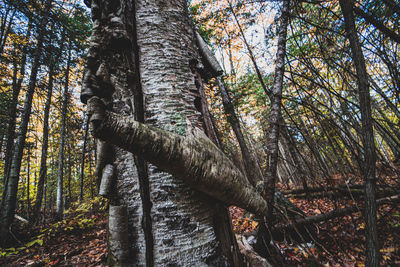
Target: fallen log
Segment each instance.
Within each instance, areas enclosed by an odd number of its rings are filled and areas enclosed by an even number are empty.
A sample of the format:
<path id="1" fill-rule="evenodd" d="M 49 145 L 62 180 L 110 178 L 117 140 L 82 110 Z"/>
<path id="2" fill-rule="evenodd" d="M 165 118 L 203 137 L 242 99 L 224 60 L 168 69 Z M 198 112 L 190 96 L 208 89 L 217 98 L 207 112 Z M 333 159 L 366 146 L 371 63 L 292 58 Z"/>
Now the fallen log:
<path id="1" fill-rule="evenodd" d="M 307 192 L 306 191 L 305 189 L 282 190 L 281 193 L 282 193 L 287 196 L 289 196 L 302 195 L 308 192 L 309 193 L 318 193 L 322 192 L 327 193 L 332 191 L 349 192 L 349 190 L 352 192 L 359 192 L 359 190 L 363 190 L 365 185 L 361 184 L 355 184 L 353 185 L 343 185 L 322 187 L 314 187 L 308 188 Z M 381 185 L 377 185 L 377 189 L 381 191 L 388 191 L 390 190 L 394 192 L 396 191 L 396 189 L 389 186 Z"/>
<path id="2" fill-rule="evenodd" d="M 303 225 L 307 225 L 331 219 L 348 215 L 357 212 L 362 211 L 359 209 L 359 205 L 355 205 L 341 209 L 334 210 L 326 213 L 313 216 L 309 216 L 301 219 L 294 220 L 288 223 L 281 223 L 276 225 L 273 230 L 276 231 L 281 231 L 295 228 Z M 394 195 L 394 196 L 378 199 L 376 202 L 377 206 L 394 202 L 400 202 L 400 195 Z"/>
<path id="3" fill-rule="evenodd" d="M 364 195 L 364 190 L 362 189 L 355 189 L 341 188 L 337 188 L 330 191 L 315 192 L 309 193 L 286 194 L 285 196 L 291 198 L 334 198 L 341 197 L 356 198 L 358 199 L 363 197 Z M 383 189 L 377 189 L 376 193 L 377 197 L 381 197 L 394 195 L 399 193 L 399 191 L 393 188 L 385 188 Z"/>
<path id="4" fill-rule="evenodd" d="M 356 184 L 354 185 L 343 185 L 333 186 L 329 186 L 323 187 L 325 186 L 317 187 L 311 187 L 306 190 L 309 192 L 309 193 L 334 191 L 335 190 L 341 190 L 350 188 L 351 189 L 363 189 L 364 185 L 362 184 Z M 305 189 L 299 188 L 301 189 L 285 190 L 280 191 L 285 195 L 291 195 L 307 193 Z"/>

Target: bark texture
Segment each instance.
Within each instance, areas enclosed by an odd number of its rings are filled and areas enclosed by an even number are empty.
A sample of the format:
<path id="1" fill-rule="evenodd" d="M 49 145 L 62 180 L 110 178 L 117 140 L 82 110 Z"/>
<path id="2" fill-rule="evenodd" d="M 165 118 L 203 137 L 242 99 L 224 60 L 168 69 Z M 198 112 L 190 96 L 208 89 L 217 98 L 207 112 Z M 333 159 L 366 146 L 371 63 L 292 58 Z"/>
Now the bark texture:
<path id="1" fill-rule="evenodd" d="M 94 27 L 81 98 L 84 102 L 95 95 L 101 98 L 107 110 L 113 110 L 121 115 L 110 113 L 114 116 L 138 120 L 177 133 L 185 133 L 189 124 L 201 127 L 201 113 L 196 109 L 195 100 L 199 94 L 195 84 L 195 76 L 190 67 L 190 63 L 199 59 L 195 46 L 194 35 L 188 17 L 185 0 L 162 1 L 149 0 L 103 1 L 91 2 Z M 142 153 L 137 157 L 119 147 L 114 147 L 115 155 L 109 158 L 107 164 L 113 164 L 115 168 L 115 195 L 110 198 L 114 206 L 126 206 L 128 215 L 129 257 L 125 264 L 136 266 L 165 266 L 169 265 L 190 266 L 240 266 L 234 238 L 226 220 L 221 224 L 221 214 L 228 215 L 222 205 L 194 190 L 157 167 L 144 162 Z M 130 130 L 128 126 L 121 128 L 112 122 L 122 131 Z"/>

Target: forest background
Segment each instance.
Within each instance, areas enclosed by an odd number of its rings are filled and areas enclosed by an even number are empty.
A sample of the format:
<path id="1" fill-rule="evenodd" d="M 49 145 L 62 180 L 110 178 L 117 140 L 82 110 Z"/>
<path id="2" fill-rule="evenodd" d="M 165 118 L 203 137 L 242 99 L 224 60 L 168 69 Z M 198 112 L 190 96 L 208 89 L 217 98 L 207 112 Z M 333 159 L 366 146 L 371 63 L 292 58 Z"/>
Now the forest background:
<path id="1" fill-rule="evenodd" d="M 80 1 L 1 0 L 0 6 L 0 181 L 2 226 L 7 219 L 6 201 L 14 202 L 16 213 L 23 218 L 16 221 L 11 248 L 39 246 L 43 238 L 34 238 L 35 231 L 27 235 L 27 230 L 34 225 L 49 229 L 78 207 L 98 207 L 103 200 L 97 197 L 96 144 L 90 136 L 86 112 L 79 99 L 84 65 L 92 27 L 89 9 Z M 359 73 L 357 69 L 339 1 L 297 1 L 292 3 L 288 23 L 281 105 L 282 128 L 277 148 L 278 156 L 275 187 L 281 191 L 310 216 L 327 213 L 363 204 L 364 197 L 362 189 L 366 155 L 362 109 L 359 96 Z M 227 91 L 222 91 L 215 78 L 205 84 L 208 107 L 218 130 L 220 142 L 226 154 L 245 172 L 246 165 L 235 127 L 239 127 L 252 158 L 268 177 L 273 107 L 271 95 L 274 84 L 281 1 L 222 1 L 192 0 L 189 9 L 193 24 L 220 62 Z M 399 191 L 400 135 L 400 70 L 398 65 L 400 34 L 397 27 L 400 17 L 400 5 L 396 0 L 373 1 L 365 0 L 354 2 L 355 25 L 366 66 L 365 78 L 369 85 L 371 120 L 374 152 L 376 156 L 376 190 L 372 197 L 379 199 L 390 197 L 394 200 Z M 322 222 L 324 237 L 319 254 L 294 247 L 281 249 L 290 261 L 305 262 L 309 257 L 321 262 L 358 263 L 365 261 L 363 235 L 366 228 L 359 210 L 351 210 L 358 212 L 335 219 L 345 223 L 345 230 L 330 227 L 336 222 Z M 400 214 L 399 208 L 386 202 L 378 210 L 378 229 L 383 263 L 399 264 Z M 252 232 L 258 223 L 244 211 L 232 208 L 233 226 L 237 233 Z M 18 192 L 6 192 L 10 182 L 17 181 Z M 3 256 L 15 255 L 15 249 L 1 251 Z M 30 226 L 20 222 L 24 217 Z M 345 246 L 346 240 L 351 242 L 352 247 Z M 327 246 L 334 239 L 336 244 Z"/>

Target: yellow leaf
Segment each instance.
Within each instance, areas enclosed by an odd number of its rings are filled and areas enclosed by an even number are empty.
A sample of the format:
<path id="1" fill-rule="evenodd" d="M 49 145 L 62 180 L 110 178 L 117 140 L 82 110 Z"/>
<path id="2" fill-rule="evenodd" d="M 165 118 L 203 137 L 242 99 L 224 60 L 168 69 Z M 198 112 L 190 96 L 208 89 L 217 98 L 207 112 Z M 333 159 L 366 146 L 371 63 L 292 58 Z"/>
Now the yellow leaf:
<path id="1" fill-rule="evenodd" d="M 382 258 L 385 260 L 390 260 L 391 257 L 390 257 L 386 255 L 382 255 Z"/>
<path id="2" fill-rule="evenodd" d="M 258 225 L 258 223 L 254 221 L 253 220 L 251 224 L 252 228 L 256 228 Z"/>

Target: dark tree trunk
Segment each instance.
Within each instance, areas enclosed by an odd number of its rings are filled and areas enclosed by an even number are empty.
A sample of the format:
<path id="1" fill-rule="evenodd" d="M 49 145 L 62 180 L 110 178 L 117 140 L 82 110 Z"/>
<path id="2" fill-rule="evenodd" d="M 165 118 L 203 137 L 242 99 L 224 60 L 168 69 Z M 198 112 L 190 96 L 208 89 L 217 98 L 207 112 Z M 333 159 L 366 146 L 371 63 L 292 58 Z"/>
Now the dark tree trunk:
<path id="1" fill-rule="evenodd" d="M 34 53 L 32 66 L 29 83 L 25 100 L 22 117 L 17 139 L 13 153 L 6 192 L 3 202 L 4 202 L 0 220 L 0 241 L 3 246 L 9 241 L 10 236 L 9 231 L 14 217 L 17 197 L 18 185 L 24 146 L 25 146 L 26 135 L 32 107 L 32 102 L 36 84 L 38 69 L 39 71 L 41 53 L 43 46 L 43 42 L 46 31 L 46 26 L 51 6 L 52 0 L 47 0 L 44 9 L 41 21 L 39 27 L 39 32 L 37 40 L 37 46 Z"/>
<path id="2" fill-rule="evenodd" d="M 26 191 L 27 195 L 27 199 L 26 210 L 27 218 L 29 221 L 30 213 L 30 149 L 28 146 L 27 157 L 27 182 L 26 187 L 27 187 Z"/>
<path id="3" fill-rule="evenodd" d="M 217 81 L 222 97 L 224 109 L 228 119 L 228 121 L 231 125 L 236 137 L 240 147 L 242 155 L 242 158 L 248 179 L 253 186 L 256 186 L 259 181 L 263 181 L 263 177 L 262 172 L 253 154 L 251 154 L 245 141 L 244 135 L 243 135 L 238 117 L 236 115 L 233 104 L 230 98 L 227 90 L 225 86 L 221 77 L 216 77 Z"/>
<path id="4" fill-rule="evenodd" d="M 7 13 L 1 26 L 0 43 L 0 62 L 2 61 L 2 57 L 5 45 L 10 31 L 15 14 L 17 10 L 18 9 L 14 7 L 11 14 L 7 24 L 7 15 L 9 11 L 7 11 Z M 8 8 L 12 8 L 10 4 Z"/>
<path id="5" fill-rule="evenodd" d="M 67 180 L 68 196 L 66 199 L 65 205 L 65 209 L 67 209 L 69 208 L 72 201 L 72 197 L 71 182 L 72 163 L 71 160 L 71 150 L 67 143 L 68 150 L 67 171 Z M 67 141 L 70 137 L 67 134 L 66 139 L 67 137 Z"/>
<path id="6" fill-rule="evenodd" d="M 365 62 L 363 54 L 356 30 L 353 12 L 354 1 L 346 0 L 339 0 L 344 18 L 346 32 L 349 39 L 353 61 L 357 75 L 362 127 L 362 141 L 364 150 L 362 171 L 365 183 L 365 203 L 364 216 L 366 224 L 366 266 L 379 266 L 380 256 L 376 220 L 377 222 L 376 209 L 376 159 L 372 119 L 368 78 Z"/>
<path id="7" fill-rule="evenodd" d="M 49 117 L 50 113 L 51 103 L 53 88 L 53 83 L 54 69 L 55 67 L 53 63 L 50 64 L 47 92 L 46 101 L 45 105 L 43 123 L 43 132 L 41 152 L 41 156 L 39 172 L 39 177 L 37 186 L 37 190 L 35 203 L 34 208 L 34 219 L 35 221 L 39 219 L 41 206 L 42 206 L 42 202 L 44 189 L 44 184 L 46 183 L 47 171 L 48 142 L 49 130 Z"/>
<path id="8" fill-rule="evenodd" d="M 14 68 L 13 87 L 13 91 L 12 100 L 10 104 L 8 115 L 8 120 L 7 139 L 5 156 L 4 169 L 4 190 L 2 199 L 2 203 L 1 207 L 2 207 L 8 181 L 12 155 L 14 144 L 16 123 L 18 98 L 21 88 L 24 76 L 25 76 L 25 71 L 27 55 L 27 47 L 24 47 L 20 67 L 19 74 L 21 78 L 17 79 L 17 65 L 15 62 Z M 30 39 L 31 32 L 30 27 L 31 29 L 31 24 L 29 21 L 26 40 Z"/>

